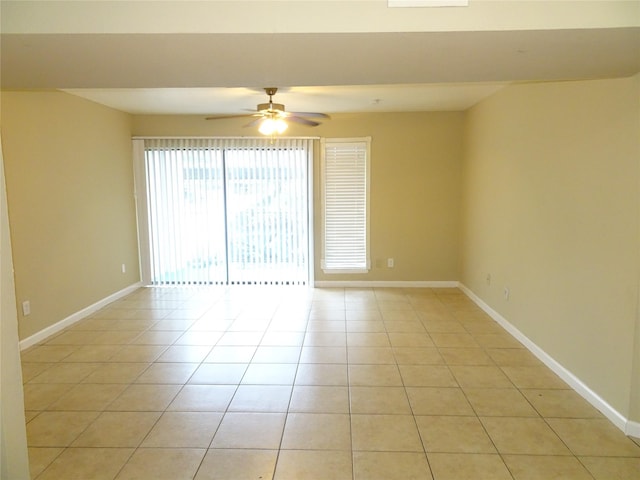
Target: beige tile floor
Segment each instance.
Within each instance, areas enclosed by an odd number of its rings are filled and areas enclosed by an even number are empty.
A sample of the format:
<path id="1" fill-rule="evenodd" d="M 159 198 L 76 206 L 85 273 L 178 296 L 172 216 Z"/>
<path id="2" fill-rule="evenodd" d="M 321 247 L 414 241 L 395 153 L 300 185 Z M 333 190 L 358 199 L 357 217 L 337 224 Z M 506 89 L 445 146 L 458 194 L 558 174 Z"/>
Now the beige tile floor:
<path id="1" fill-rule="evenodd" d="M 210 288 L 143 288 L 22 354 L 27 428 L 32 479 L 170 479 L 273 479 L 281 480 L 324 479 L 549 480 L 553 479 L 640 480 L 640 443 L 625 436 L 456 289 L 319 289 L 256 287 Z"/>

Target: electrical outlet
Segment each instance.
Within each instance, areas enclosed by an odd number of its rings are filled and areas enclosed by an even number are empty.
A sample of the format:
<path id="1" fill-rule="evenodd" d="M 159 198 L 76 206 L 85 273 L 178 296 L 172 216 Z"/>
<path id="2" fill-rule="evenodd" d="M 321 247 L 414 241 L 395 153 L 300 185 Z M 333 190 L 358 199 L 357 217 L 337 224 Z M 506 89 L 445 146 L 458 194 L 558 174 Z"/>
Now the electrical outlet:
<path id="1" fill-rule="evenodd" d="M 121 266 L 121 271 L 123 274 L 126 273 L 126 264 L 123 263 Z"/>
<path id="2" fill-rule="evenodd" d="M 507 287 L 505 287 L 504 290 L 504 298 L 505 300 L 509 300 L 510 294 L 510 289 Z"/>
<path id="3" fill-rule="evenodd" d="M 388 258 L 387 261 L 387 267 L 389 268 L 393 268 L 394 266 L 394 259 L 392 258 Z"/>
<path id="4" fill-rule="evenodd" d="M 22 302 L 22 307 L 23 315 L 26 316 L 30 315 L 31 312 L 30 307 L 30 301 L 27 300 Z"/>

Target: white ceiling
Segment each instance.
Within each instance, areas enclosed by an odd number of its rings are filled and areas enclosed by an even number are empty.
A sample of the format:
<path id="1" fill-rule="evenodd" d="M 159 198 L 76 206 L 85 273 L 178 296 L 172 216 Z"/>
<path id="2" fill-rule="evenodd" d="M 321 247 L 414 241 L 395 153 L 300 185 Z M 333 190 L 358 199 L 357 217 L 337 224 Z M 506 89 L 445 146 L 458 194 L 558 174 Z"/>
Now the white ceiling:
<path id="1" fill-rule="evenodd" d="M 464 110 L 511 82 L 576 80 L 629 76 L 640 71 L 640 2 L 601 1 L 587 2 L 484 2 L 471 0 L 469 9 L 387 9 L 385 1 L 358 1 L 328 2 L 315 1 L 155 2 L 21 2 L 2 0 L 1 87 L 20 89 L 60 89 L 133 114 L 230 114 L 253 108 L 267 99 L 261 87 L 280 87 L 275 100 L 291 111 L 318 111 L 327 113 L 389 111 Z M 201 22 L 204 13 L 212 22 Z"/>
<path id="2" fill-rule="evenodd" d="M 348 112 L 457 111 L 466 109 L 503 87 L 503 83 L 477 83 L 473 84 L 457 84 L 383 85 L 305 87 L 281 88 L 274 98 L 275 102 L 284 104 L 288 111 L 341 113 Z M 201 115 L 241 113 L 245 110 L 254 110 L 258 103 L 265 103 L 268 98 L 263 90 L 244 88 L 158 88 L 154 89 L 64 89 L 69 93 L 133 114 L 192 114 Z"/>

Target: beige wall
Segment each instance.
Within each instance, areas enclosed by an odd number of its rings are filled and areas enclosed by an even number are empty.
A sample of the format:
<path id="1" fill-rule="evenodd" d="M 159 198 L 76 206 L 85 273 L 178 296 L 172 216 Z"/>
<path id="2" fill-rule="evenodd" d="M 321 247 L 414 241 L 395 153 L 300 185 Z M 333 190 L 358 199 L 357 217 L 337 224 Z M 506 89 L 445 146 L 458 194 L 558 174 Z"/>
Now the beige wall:
<path id="1" fill-rule="evenodd" d="M 30 478 L 29 472 L 24 409 L 24 396 L 22 386 L 22 375 L 18 342 L 18 325 L 15 298 L 14 276 L 6 193 L 2 147 L 0 142 L 0 479 L 25 480 Z"/>
<path id="2" fill-rule="evenodd" d="M 130 133 L 131 119 L 128 115 L 61 92 L 15 92 L 3 91 L 2 96 L 2 128 L 9 211 L 15 271 L 17 302 L 31 301 L 31 315 L 25 317 L 18 308 L 20 338 L 24 339 L 138 281 L 139 276 Z M 127 268 L 126 274 L 120 273 L 123 262 Z"/>
<path id="3" fill-rule="evenodd" d="M 638 380 L 632 380 L 635 330 L 637 319 L 639 252 L 639 165 L 640 151 L 638 93 L 638 79 L 609 80 L 522 85 L 508 87 L 472 108 L 467 117 L 463 174 L 462 281 L 476 294 L 623 415 L 639 409 L 630 405 L 631 387 L 638 386 Z M 511 288 L 509 301 L 503 298 L 504 286 Z"/>
<path id="4" fill-rule="evenodd" d="M 638 290 L 638 300 L 636 312 L 635 338 L 634 355 L 634 361 L 632 373 L 631 392 L 631 407 L 629 417 L 640 424 L 640 274 L 639 272 Z M 635 88 L 635 103 L 637 111 L 640 112 L 640 73 L 634 76 Z M 640 138 L 640 118 L 635 124 L 637 138 Z M 638 190 L 640 193 L 640 177 L 638 180 Z M 639 222 L 640 224 L 640 205 L 638 209 Z M 638 164 L 640 164 L 640 154 L 637 157 Z M 638 270 L 640 273 L 640 265 L 637 265 Z M 637 246 L 640 250 L 640 241 Z M 640 117 L 640 113 L 637 115 Z"/>
<path id="5" fill-rule="evenodd" d="M 463 122 L 463 112 L 450 113 L 348 114 L 336 115 L 321 126 L 313 128 L 293 127 L 287 133 L 291 135 L 333 137 L 372 137 L 371 152 L 371 228 L 370 236 L 372 268 L 368 274 L 354 275 L 325 275 L 320 268 L 321 250 L 321 233 L 318 179 L 319 175 L 316 167 L 315 210 L 316 280 L 342 281 L 346 280 L 365 281 L 397 280 L 402 281 L 445 281 L 458 279 L 459 221 L 461 186 L 461 141 Z M 181 116 L 134 116 L 134 135 L 146 136 L 233 135 L 257 135 L 256 129 L 241 129 L 246 119 L 206 121 L 202 117 Z M 387 268 L 386 258 L 395 258 L 395 268 Z"/>

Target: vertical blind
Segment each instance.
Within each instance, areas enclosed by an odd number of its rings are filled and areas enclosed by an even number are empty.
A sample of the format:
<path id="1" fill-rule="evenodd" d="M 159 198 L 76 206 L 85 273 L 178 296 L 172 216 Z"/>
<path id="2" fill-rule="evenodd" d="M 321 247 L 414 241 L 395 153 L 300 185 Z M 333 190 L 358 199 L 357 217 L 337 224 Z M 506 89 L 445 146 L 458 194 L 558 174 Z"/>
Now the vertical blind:
<path id="1" fill-rule="evenodd" d="M 144 144 L 144 158 L 147 204 L 150 284 L 307 284 L 309 269 L 309 236 L 308 167 L 312 150 L 311 139 L 237 139 L 205 138 L 201 139 L 145 139 Z"/>
<path id="2" fill-rule="evenodd" d="M 368 216 L 369 140 L 353 141 L 334 139 L 327 139 L 323 144 L 323 171 L 324 231 L 324 257 L 322 263 L 323 270 L 328 273 L 365 272 L 369 269 L 368 248 Z"/>

